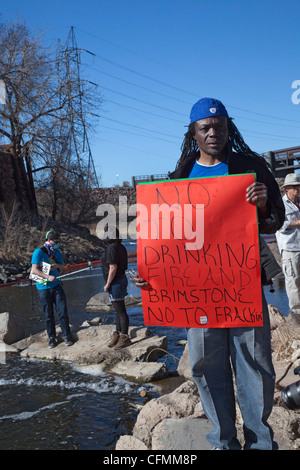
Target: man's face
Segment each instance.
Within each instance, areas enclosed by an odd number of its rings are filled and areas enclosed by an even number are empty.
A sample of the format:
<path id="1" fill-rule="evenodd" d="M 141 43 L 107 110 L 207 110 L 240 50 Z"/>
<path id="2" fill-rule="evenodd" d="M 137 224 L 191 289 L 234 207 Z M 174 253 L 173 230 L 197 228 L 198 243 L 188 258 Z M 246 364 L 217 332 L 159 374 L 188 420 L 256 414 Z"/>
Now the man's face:
<path id="1" fill-rule="evenodd" d="M 286 190 L 287 197 L 292 201 L 297 201 L 300 191 L 300 185 L 289 185 L 291 186 L 286 186 L 285 190 Z"/>
<path id="2" fill-rule="evenodd" d="M 193 137 L 196 141 L 200 150 L 205 153 L 212 156 L 217 156 L 221 155 L 228 140 L 228 135 L 227 118 L 224 116 L 220 116 L 216 117 L 211 117 L 203 119 L 196 121 L 194 125 L 195 129 L 195 133 Z"/>

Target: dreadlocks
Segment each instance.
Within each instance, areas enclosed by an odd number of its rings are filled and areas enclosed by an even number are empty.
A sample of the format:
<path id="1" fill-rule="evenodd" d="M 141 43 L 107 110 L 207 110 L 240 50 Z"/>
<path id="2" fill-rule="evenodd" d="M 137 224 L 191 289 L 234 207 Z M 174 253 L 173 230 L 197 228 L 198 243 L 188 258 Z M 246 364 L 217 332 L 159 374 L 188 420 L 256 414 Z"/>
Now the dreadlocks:
<path id="1" fill-rule="evenodd" d="M 233 122 L 231 118 L 228 118 L 228 142 L 237 153 L 247 155 L 248 157 L 257 159 L 258 158 L 268 167 L 267 163 L 263 157 L 257 153 L 251 150 L 244 140 L 242 136 L 237 128 Z M 184 163 L 188 161 L 189 159 L 194 158 L 196 154 L 199 150 L 197 142 L 194 138 L 195 132 L 194 123 L 190 124 L 181 147 L 181 156 L 177 163 L 176 168 L 180 167 Z"/>

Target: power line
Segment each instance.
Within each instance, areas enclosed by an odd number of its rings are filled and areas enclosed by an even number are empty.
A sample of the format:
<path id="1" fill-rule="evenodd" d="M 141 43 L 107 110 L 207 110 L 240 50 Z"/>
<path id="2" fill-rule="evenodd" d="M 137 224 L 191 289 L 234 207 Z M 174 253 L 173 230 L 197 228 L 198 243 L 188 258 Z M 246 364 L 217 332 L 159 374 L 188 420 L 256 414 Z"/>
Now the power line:
<path id="1" fill-rule="evenodd" d="M 109 102 L 113 104 L 121 107 L 126 108 L 130 110 L 136 111 L 149 115 L 176 122 L 182 122 L 182 120 L 172 118 L 168 117 L 159 114 L 148 112 L 150 111 L 141 110 L 141 109 L 126 105 L 120 103 L 109 99 L 109 100 L 106 101 Z"/>
<path id="2" fill-rule="evenodd" d="M 280 138 L 287 140 L 293 139 L 294 140 L 300 140 L 299 137 L 293 137 L 281 136 L 277 134 L 276 135 L 265 133 L 261 133 L 257 131 L 253 131 L 246 129 L 239 129 L 243 132 L 249 132 L 255 134 L 259 136 L 269 137 Z M 152 103 L 146 102 L 122 93 L 108 88 L 109 91 L 125 96 L 128 98 L 138 101 L 142 102 L 142 103 L 157 107 L 164 110 L 171 111 L 166 108 L 160 107 L 162 106 L 155 105 Z M 148 114 L 148 112 L 147 111 L 139 110 L 141 112 Z M 180 113 L 176 113 L 174 110 L 173 112 L 179 115 L 181 115 Z M 119 102 L 114 104 L 119 105 Z M 102 88 L 107 89 L 106 86 Z M 125 124 L 129 124 L 127 123 L 122 123 Z M 167 118 L 166 118 L 164 119 L 169 119 Z"/>
<path id="3" fill-rule="evenodd" d="M 131 54 L 141 57 L 145 60 L 153 62 L 173 70 L 186 73 L 186 71 L 179 67 L 174 66 L 158 60 L 140 53 L 132 50 L 121 45 L 108 40 L 93 33 L 89 32 L 77 27 L 78 30 L 112 46 L 130 53 Z M 237 90 L 236 87 L 231 87 L 224 83 L 220 82 L 216 80 L 209 79 L 206 77 L 201 77 L 191 69 L 189 71 L 189 75 L 193 75 L 195 77 L 199 80 L 210 83 L 218 85 L 240 93 L 244 95 L 251 96 L 261 100 L 274 102 L 283 105 L 276 100 L 270 99 L 264 96 L 262 97 L 252 93 L 245 93 L 245 90 Z"/>
<path id="4" fill-rule="evenodd" d="M 173 138 L 178 139 L 178 136 L 170 135 L 170 134 L 154 130 L 149 129 L 139 126 L 120 121 L 103 116 L 102 118 L 116 123 L 119 124 L 126 125 L 130 127 L 137 128 L 135 129 L 146 131 L 152 133 L 158 134 Z"/>
<path id="5" fill-rule="evenodd" d="M 91 69 L 96 71 L 97 72 L 105 75 L 120 81 L 142 89 L 158 95 L 163 96 L 169 99 L 170 99 L 186 104 L 186 100 L 182 100 L 169 95 L 167 95 L 158 91 L 150 89 L 146 87 L 129 81 L 121 78 L 112 74 L 100 70 L 95 68 L 96 67 L 90 67 Z"/>
<path id="6" fill-rule="evenodd" d="M 269 134 L 262 133 L 245 129 L 240 129 L 240 131 L 244 133 L 244 132 L 249 133 L 255 136 L 274 139 L 278 140 L 279 139 L 283 139 L 288 141 L 292 140 L 299 141 L 299 137 L 289 137 L 277 135 Z M 138 129 L 156 134 L 160 134 L 168 136 L 179 140 L 179 137 L 153 130 L 151 130 L 125 122 L 103 117 L 103 119 L 109 120 L 118 124 L 124 125 Z M 125 132 L 130 134 L 137 135 L 149 138 L 153 138 L 151 136 L 144 134 L 139 134 L 124 130 L 121 132 Z M 159 138 L 160 137 L 155 136 L 154 140 L 162 140 L 166 142 L 175 143 L 168 140 Z M 102 125 L 102 127 L 108 129 L 115 130 L 114 128 Z"/>
<path id="7" fill-rule="evenodd" d="M 145 134 L 134 132 L 132 132 L 127 130 L 123 130 L 118 128 L 118 132 L 120 132 L 138 136 L 140 137 L 144 137 L 157 141 L 161 141 L 174 144 L 175 142 L 164 138 L 158 137 L 156 136 L 155 138 L 152 136 Z M 100 127 L 112 130 L 115 132 L 116 130 L 115 128 L 103 125 Z"/>
<path id="8" fill-rule="evenodd" d="M 180 88 L 149 76 L 126 66 L 124 66 L 112 60 L 96 54 L 91 54 L 95 57 L 129 72 L 163 86 L 196 97 L 197 95 L 189 91 L 184 90 Z M 102 71 L 95 67 L 89 66 L 91 69 L 127 84 L 150 92 L 179 102 L 186 103 L 186 101 L 149 88 L 104 71 Z M 268 125 L 284 125 L 282 121 L 285 121 L 289 123 L 298 123 L 298 121 L 265 114 L 248 110 L 231 105 L 226 105 L 227 108 L 237 109 L 237 110 L 259 116 L 265 117 L 279 121 L 282 124 L 271 123 L 259 121 Z M 139 102 L 148 106 L 152 106 L 165 111 L 170 112 L 179 116 L 185 116 L 182 114 L 162 106 L 154 104 L 115 90 L 107 87 L 102 87 L 102 88 L 125 97 Z M 265 138 L 270 138 L 290 140 L 291 139 L 299 140 L 298 138 L 282 136 L 271 134 L 252 131 L 244 129 L 241 131 L 251 133 L 254 135 L 261 136 Z M 175 119 L 164 117 L 160 115 L 156 115 L 147 111 L 138 109 L 133 107 L 127 106 L 127 109 L 132 109 L 147 114 L 151 114 L 161 118 L 168 119 L 175 121 Z M 129 126 L 149 132 L 149 129 L 142 128 L 139 126 L 131 125 L 117 120 L 109 119 L 112 121 L 120 124 Z M 111 102 L 119 106 L 122 106 L 126 108 L 126 105 L 114 102 L 111 99 Z M 290 124 L 286 124 L 285 126 L 293 127 L 299 129 L 299 126 L 293 126 Z M 173 137 L 168 134 L 157 131 L 156 133 Z M 244 117 L 243 119 L 251 120 L 251 118 Z"/>
<path id="9" fill-rule="evenodd" d="M 119 146 L 123 148 L 126 148 L 130 150 L 133 150 L 142 154 L 146 154 L 153 155 L 153 156 L 169 160 L 172 160 L 174 163 L 174 158 L 148 151 L 148 150 L 144 148 L 142 149 L 137 148 L 125 145 L 115 141 L 113 142 L 110 141 L 106 139 L 104 139 L 100 142 L 107 142 L 107 143 Z"/>
<path id="10" fill-rule="evenodd" d="M 95 54 L 94 56 L 99 59 L 118 67 L 151 81 L 164 86 L 189 95 L 199 98 L 199 95 L 194 93 L 175 86 L 154 78 L 142 73 L 135 70 L 129 67 L 120 64 L 116 62 L 99 55 Z M 249 110 L 224 103 L 227 108 L 237 109 L 238 110 L 255 115 L 266 117 L 273 119 L 282 121 L 298 123 L 298 121 L 290 119 L 274 116 L 269 115 Z"/>
<path id="11" fill-rule="evenodd" d="M 186 104 L 186 101 L 165 94 L 148 88 L 121 78 L 112 74 L 102 71 L 93 67 L 90 67 L 95 71 L 103 74 L 110 77 L 123 82 L 150 92 L 176 101 L 181 102 Z M 300 126 L 293 126 L 290 124 L 282 124 L 282 118 L 272 116 L 250 111 L 247 112 L 264 117 L 270 117 L 273 119 L 277 119 L 281 124 L 271 123 L 272 122 L 259 121 L 259 122 L 264 123 L 268 125 L 279 125 L 287 127 L 292 127 L 300 129 Z M 242 108 L 235 107 L 231 105 L 225 105 L 229 108 L 232 107 L 233 109 L 237 109 L 242 111 L 246 111 Z M 245 117 L 235 116 L 235 118 L 240 118 L 250 120 L 252 119 L 248 117 Z M 290 122 L 299 122 L 293 120 L 285 119 L 285 121 Z M 254 122 L 258 122 L 257 120 Z M 254 121 L 254 119 L 251 120 Z M 159 116 L 162 117 L 164 116 Z"/>
<path id="12" fill-rule="evenodd" d="M 186 115 L 184 113 L 180 113 L 176 111 L 172 110 L 156 104 L 151 103 L 129 95 L 115 90 L 108 87 L 104 86 L 101 85 L 102 90 L 103 89 L 119 95 L 147 105 L 150 106 L 169 112 L 173 114 L 182 116 L 185 120 L 186 119 Z"/>

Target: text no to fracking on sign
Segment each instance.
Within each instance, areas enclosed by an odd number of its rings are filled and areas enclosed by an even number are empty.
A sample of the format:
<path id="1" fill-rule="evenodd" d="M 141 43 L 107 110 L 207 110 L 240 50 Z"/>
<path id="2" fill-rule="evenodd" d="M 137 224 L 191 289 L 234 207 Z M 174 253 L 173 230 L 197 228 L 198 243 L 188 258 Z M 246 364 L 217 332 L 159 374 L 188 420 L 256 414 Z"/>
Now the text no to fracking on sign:
<path id="1" fill-rule="evenodd" d="M 213 328 L 262 326 L 263 322 L 259 251 L 259 242 L 256 206 L 246 202 L 246 188 L 256 180 L 254 174 L 175 180 L 137 185 L 137 252 L 139 276 L 148 281 L 149 287 L 141 289 L 144 319 L 145 325 L 161 325 L 173 327 L 200 327 Z"/>

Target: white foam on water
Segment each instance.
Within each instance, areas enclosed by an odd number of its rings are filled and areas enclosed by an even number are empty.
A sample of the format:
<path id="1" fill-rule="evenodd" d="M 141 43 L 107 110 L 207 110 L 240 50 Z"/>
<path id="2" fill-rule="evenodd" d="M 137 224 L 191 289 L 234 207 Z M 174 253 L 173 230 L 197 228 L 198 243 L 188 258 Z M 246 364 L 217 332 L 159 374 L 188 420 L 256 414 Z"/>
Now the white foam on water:
<path id="1" fill-rule="evenodd" d="M 92 364 L 90 365 L 72 365 L 72 368 L 77 372 L 81 372 L 79 373 L 95 376 L 104 376 L 106 375 L 104 371 L 103 372 L 103 367 L 99 364 Z"/>
<path id="2" fill-rule="evenodd" d="M 46 410 L 55 408 L 55 407 L 63 405 L 67 403 L 72 399 L 72 398 L 77 397 L 84 395 L 85 394 L 75 394 L 68 396 L 66 400 L 64 401 L 53 403 L 40 408 L 34 411 L 25 411 L 15 414 L 5 415 L 0 417 L 0 421 L 6 420 L 21 421 L 29 419 L 38 414 Z"/>
<path id="3" fill-rule="evenodd" d="M 27 378 L 20 378 L 0 379 L 0 386 L 15 386 L 38 387 L 58 388 L 61 390 L 77 390 L 90 391 L 96 393 L 106 393 L 119 394 L 128 393 L 133 390 L 134 384 L 128 382 L 121 378 L 117 377 L 113 378 L 104 374 L 99 377 L 99 380 L 93 382 L 72 380 L 68 382 L 61 379 L 57 380 L 40 380 L 40 379 L 31 377 Z"/>

